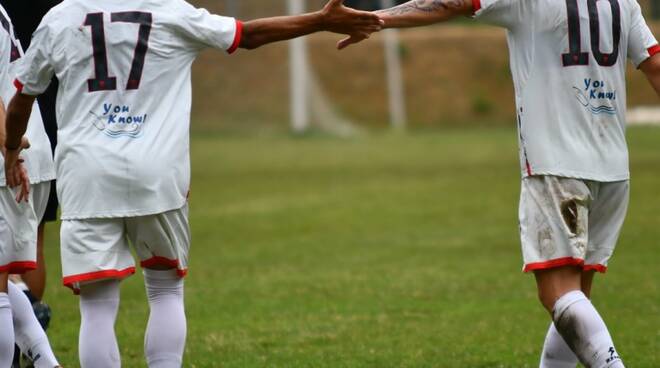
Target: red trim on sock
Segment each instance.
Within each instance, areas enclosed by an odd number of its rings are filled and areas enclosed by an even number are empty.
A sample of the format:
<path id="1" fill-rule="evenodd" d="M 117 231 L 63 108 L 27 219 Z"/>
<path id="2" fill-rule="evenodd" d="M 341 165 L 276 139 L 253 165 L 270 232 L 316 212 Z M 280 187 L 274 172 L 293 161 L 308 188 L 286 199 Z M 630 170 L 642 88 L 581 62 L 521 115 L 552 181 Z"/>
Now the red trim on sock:
<path id="1" fill-rule="evenodd" d="M 235 36 L 232 44 L 228 50 L 227 51 L 228 54 L 231 54 L 235 52 L 238 48 L 240 44 L 240 42 L 242 38 L 243 28 L 243 24 L 240 20 L 236 20 L 236 25 Z"/>
<path id="2" fill-rule="evenodd" d="M 647 50 L 648 52 L 650 57 L 654 56 L 655 54 L 660 53 L 660 45 L 656 45 L 651 47 Z"/>
<path id="3" fill-rule="evenodd" d="M 130 267 L 123 270 L 106 270 L 87 273 L 69 276 L 63 278 L 63 282 L 64 286 L 71 288 L 74 292 L 74 294 L 78 295 L 80 290 L 74 286 L 75 283 L 79 283 L 83 282 L 94 281 L 105 279 L 123 279 L 135 273 L 135 267 Z"/>
<path id="4" fill-rule="evenodd" d="M 12 262 L 6 265 L 0 266 L 0 273 L 21 274 L 37 269 L 37 263 L 33 261 L 18 261 L 16 262 Z"/>

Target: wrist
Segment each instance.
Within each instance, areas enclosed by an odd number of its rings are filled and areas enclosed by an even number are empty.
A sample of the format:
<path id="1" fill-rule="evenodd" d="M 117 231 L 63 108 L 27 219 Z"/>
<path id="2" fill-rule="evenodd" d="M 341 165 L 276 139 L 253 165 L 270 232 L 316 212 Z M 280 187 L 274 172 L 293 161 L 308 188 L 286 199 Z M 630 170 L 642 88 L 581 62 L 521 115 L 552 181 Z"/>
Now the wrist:
<path id="1" fill-rule="evenodd" d="M 19 149 L 21 145 L 21 141 L 20 140 L 15 143 L 11 141 L 7 140 L 5 143 L 3 148 L 7 151 L 15 151 Z"/>
<path id="2" fill-rule="evenodd" d="M 311 20 L 313 25 L 315 25 L 316 31 L 327 31 L 328 29 L 328 15 L 327 11 L 323 10 L 319 10 L 312 13 L 310 13 Z"/>

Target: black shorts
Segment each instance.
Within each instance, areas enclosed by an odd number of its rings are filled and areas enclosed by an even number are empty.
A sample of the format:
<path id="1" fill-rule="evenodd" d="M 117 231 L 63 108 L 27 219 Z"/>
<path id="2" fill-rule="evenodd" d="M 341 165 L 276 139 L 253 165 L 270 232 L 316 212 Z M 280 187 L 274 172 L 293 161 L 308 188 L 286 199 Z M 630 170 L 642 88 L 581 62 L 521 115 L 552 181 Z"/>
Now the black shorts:
<path id="1" fill-rule="evenodd" d="M 56 181 L 51 181 L 50 193 L 47 205 L 41 223 L 52 222 L 57 221 L 57 215 L 59 204 L 56 191 Z"/>

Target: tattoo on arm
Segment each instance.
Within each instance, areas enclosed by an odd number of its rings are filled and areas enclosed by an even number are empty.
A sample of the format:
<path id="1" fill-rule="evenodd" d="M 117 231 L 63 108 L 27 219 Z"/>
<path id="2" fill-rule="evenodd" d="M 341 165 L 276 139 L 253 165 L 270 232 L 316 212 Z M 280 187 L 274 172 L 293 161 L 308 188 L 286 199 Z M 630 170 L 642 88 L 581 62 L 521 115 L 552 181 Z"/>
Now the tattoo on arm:
<path id="1" fill-rule="evenodd" d="M 465 2 L 470 0 L 413 0 L 392 8 L 382 10 L 375 12 L 378 14 L 395 16 L 418 12 L 425 13 L 432 13 L 441 10 L 457 10 L 465 7 Z"/>

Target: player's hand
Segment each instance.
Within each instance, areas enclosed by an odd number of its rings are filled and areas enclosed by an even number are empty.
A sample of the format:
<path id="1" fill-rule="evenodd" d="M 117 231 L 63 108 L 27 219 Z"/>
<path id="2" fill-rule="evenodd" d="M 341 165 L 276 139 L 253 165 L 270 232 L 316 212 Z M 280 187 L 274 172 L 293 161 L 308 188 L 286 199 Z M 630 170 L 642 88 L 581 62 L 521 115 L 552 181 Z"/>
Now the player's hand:
<path id="1" fill-rule="evenodd" d="M 28 173 L 23 164 L 23 160 L 20 156 L 21 151 L 30 147 L 30 144 L 27 138 L 23 137 L 20 146 L 16 149 L 9 149 L 3 148 L 2 152 L 4 156 L 5 168 L 5 177 L 7 186 L 11 188 L 20 187 L 19 191 L 16 198 L 17 202 L 28 201 L 30 189 L 30 185 Z"/>
<path id="2" fill-rule="evenodd" d="M 368 37 L 372 33 L 380 31 L 385 23 L 376 14 L 369 12 L 356 10 L 343 5 L 344 0 L 330 0 L 321 11 L 323 29 L 331 32 L 349 35 L 359 35 Z"/>
<path id="3" fill-rule="evenodd" d="M 354 34 L 347 37 L 338 42 L 337 45 L 338 50 L 342 50 L 353 44 L 356 44 L 361 42 L 369 38 L 371 34 L 367 34 L 361 33 L 363 34 Z"/>

